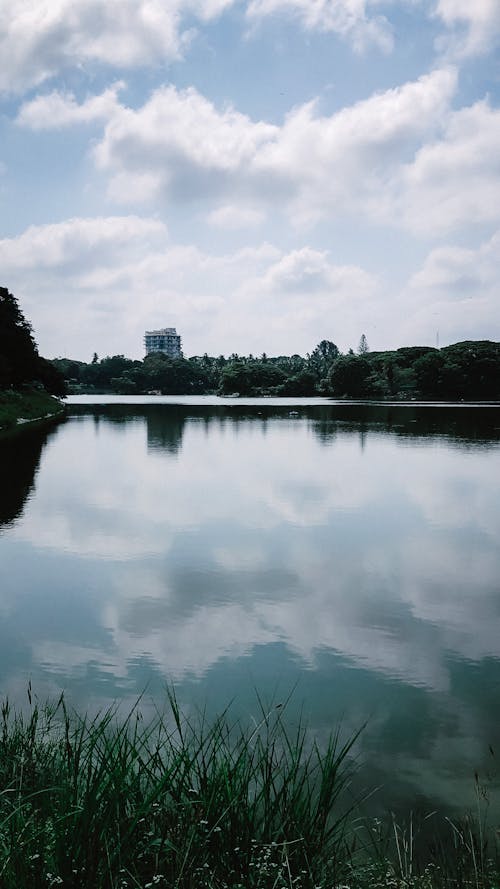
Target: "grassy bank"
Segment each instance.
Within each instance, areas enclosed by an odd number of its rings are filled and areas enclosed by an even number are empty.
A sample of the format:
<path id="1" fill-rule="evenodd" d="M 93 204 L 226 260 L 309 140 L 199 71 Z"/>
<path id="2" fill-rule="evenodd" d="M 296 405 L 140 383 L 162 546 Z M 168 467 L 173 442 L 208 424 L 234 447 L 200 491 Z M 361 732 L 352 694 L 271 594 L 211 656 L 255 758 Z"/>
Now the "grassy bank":
<path id="1" fill-rule="evenodd" d="M 32 422 L 52 416 L 63 414 L 65 409 L 59 400 L 42 391 L 36 390 L 25 390 L 21 391 L 11 390 L 0 390 L 0 432 L 13 429 L 25 422 Z"/>
<path id="2" fill-rule="evenodd" d="M 93 719 L 67 712 L 63 699 L 54 707 L 32 705 L 26 716 L 12 711 L 8 703 L 3 704 L 0 728 L 0 884 L 3 889 L 32 889 L 55 886 L 95 889 L 174 887 L 194 889 L 312 889 L 396 887 L 498 887 L 498 868 L 488 857 L 484 829 L 448 824 L 447 837 L 417 861 L 414 824 L 405 829 L 392 824 L 361 824 L 349 796 L 351 741 L 344 743 L 334 734 L 325 750 L 307 746 L 305 727 L 286 730 L 279 706 L 261 716 L 261 722 L 248 730 L 232 724 L 227 714 L 209 724 L 202 715 L 193 722 L 182 715 L 172 695 L 166 714 L 145 723 L 137 707 L 126 719 L 118 720 L 112 709 Z"/>

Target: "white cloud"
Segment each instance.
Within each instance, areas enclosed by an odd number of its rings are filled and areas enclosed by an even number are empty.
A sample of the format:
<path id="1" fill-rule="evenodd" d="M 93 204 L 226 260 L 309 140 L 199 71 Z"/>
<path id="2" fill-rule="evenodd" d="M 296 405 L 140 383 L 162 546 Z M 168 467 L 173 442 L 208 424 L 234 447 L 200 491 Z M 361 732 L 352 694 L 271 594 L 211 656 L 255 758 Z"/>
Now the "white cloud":
<path id="1" fill-rule="evenodd" d="M 465 225 L 500 222 L 500 112 L 486 99 L 456 111 L 450 106 L 458 83 L 455 68 L 445 68 L 347 107 L 329 116 L 320 116 L 317 101 L 291 109 L 281 126 L 254 120 L 230 107 L 220 109 L 193 88 L 181 91 L 172 86 L 157 89 L 143 106 L 135 110 L 118 103 L 120 83 L 78 105 L 74 96 L 52 93 L 22 105 L 18 122 L 36 129 L 103 120 L 105 132 L 94 150 L 95 165 L 109 175 L 109 194 L 117 203 L 134 204 L 194 203 L 216 204 L 206 215 L 209 223 L 220 228 L 241 228 L 261 224 L 265 212 L 284 211 L 294 225 L 313 223 L 322 218 L 361 215 L 372 221 L 404 227 L 418 234 L 442 234 Z"/>
<path id="2" fill-rule="evenodd" d="M 438 41 L 438 45 L 457 56 L 468 56 L 490 51 L 500 38 L 500 5 L 497 0 L 438 0 L 434 14 L 441 19 L 451 33 L 441 36 Z"/>
<path id="3" fill-rule="evenodd" d="M 393 39 L 391 27 L 385 17 L 367 13 L 367 0 L 250 0 L 247 10 L 247 15 L 250 20 L 257 20 L 270 15 L 288 14 L 299 20 L 307 30 L 331 31 L 350 41 L 356 51 L 362 51 L 370 44 L 375 44 L 385 52 L 389 52 L 393 46 Z"/>
<path id="4" fill-rule="evenodd" d="M 158 192 L 165 192 L 186 200 L 212 195 L 219 197 L 231 184 L 233 191 L 243 171 L 251 167 L 261 145 L 278 134 L 278 127 L 260 122 L 254 123 L 246 116 L 230 108 L 220 111 L 192 87 L 181 92 L 172 87 L 164 87 L 155 91 L 147 103 L 137 111 L 125 107 L 108 122 L 103 140 L 96 148 L 95 155 L 98 166 L 111 172 L 111 194 L 118 199 L 128 195 L 136 177 L 148 176 Z M 127 190 L 123 191 L 123 182 L 128 182 Z"/>
<path id="5" fill-rule="evenodd" d="M 492 238 L 476 248 L 467 248 L 449 245 L 432 250 L 420 270 L 412 277 L 406 290 L 402 296 L 402 301 L 406 306 L 406 323 L 402 333 L 403 341 L 413 343 L 421 337 L 428 342 L 430 333 L 439 329 L 442 343 L 466 339 L 483 339 L 500 340 L 499 294 L 500 290 L 500 230 Z"/>
<path id="6" fill-rule="evenodd" d="M 290 16 L 308 31 L 331 32 L 348 41 L 358 53 L 373 44 L 385 52 L 390 52 L 394 42 L 393 28 L 388 18 L 379 12 L 380 0 L 167 0 L 19 0 L 10 0 L 0 5 L 0 51 L 2 59 L 0 74 L 0 91 L 21 92 L 71 69 L 97 64 L 123 69 L 140 66 L 154 67 L 182 57 L 193 36 L 193 24 L 210 22 L 235 5 L 246 11 L 247 20 L 257 23 L 273 16 Z M 454 58 L 489 51 L 500 38 L 500 12 L 497 0 L 436 0 L 431 14 L 442 23 L 444 30 L 438 41 L 440 47 Z M 429 8 L 428 0 L 421 1 L 426 14 Z M 398 0 L 391 5 L 404 4 L 409 0 Z"/>
<path id="7" fill-rule="evenodd" d="M 62 93 L 55 91 L 48 94 L 38 96 L 34 99 L 22 105 L 18 114 L 17 123 L 33 130 L 58 129 L 78 124 L 86 124 L 98 121 L 107 121 L 116 111 L 118 107 L 118 93 L 126 85 L 120 80 L 107 89 L 100 95 L 88 97 L 83 103 L 79 104 L 72 93 Z"/>
<path id="8" fill-rule="evenodd" d="M 151 200 L 174 201 L 213 200 L 224 206 L 252 202 L 252 208 L 282 209 L 297 223 L 313 221 L 324 216 L 363 212 L 375 217 L 391 217 L 396 203 L 391 184 L 424 141 L 438 134 L 449 112 L 449 103 L 456 86 L 456 71 L 445 68 L 345 108 L 326 118 L 319 115 L 315 101 L 292 109 L 281 127 L 253 120 L 231 108 L 220 110 L 193 88 L 181 92 L 170 86 L 155 91 L 147 103 L 138 110 L 122 107 L 114 113 L 94 154 L 98 167 L 110 175 L 110 195 L 117 201 Z"/>
<path id="9" fill-rule="evenodd" d="M 173 86 L 160 87 L 138 110 L 121 105 L 117 96 L 121 83 L 79 104 L 71 94 L 49 93 L 23 105 L 17 121 L 36 130 L 102 120 L 105 132 L 93 151 L 96 166 L 109 176 L 109 197 L 127 205 L 204 202 L 208 222 L 221 228 L 240 228 L 261 223 L 264 212 L 285 212 L 293 225 L 313 224 L 321 218 L 361 215 L 378 223 L 400 226 L 418 234 L 443 234 L 461 226 L 500 222 L 500 113 L 487 98 L 455 111 L 451 105 L 458 84 L 455 68 L 443 68 L 322 117 L 316 100 L 293 108 L 280 126 L 251 118 L 230 107 L 220 109 L 195 89 L 178 90 Z"/>
<path id="10" fill-rule="evenodd" d="M 135 216 L 114 217 L 85 219 L 77 218 L 54 224 L 31 226 L 19 237 L 0 239 L 0 263 L 6 274 L 15 270 L 49 268 L 87 270 L 89 261 L 95 268 L 103 261 L 109 263 L 110 259 L 126 256 L 130 257 L 135 248 L 151 247 L 153 243 L 163 242 L 167 232 L 165 224 L 159 220 L 142 218 Z"/>
<path id="11" fill-rule="evenodd" d="M 379 283 L 359 267 L 337 264 L 328 253 L 307 247 L 288 253 L 268 244 L 214 256 L 191 246 L 169 245 L 164 225 L 156 220 L 131 217 L 106 219 L 77 219 L 51 226 L 31 227 L 18 238 L 0 240 L 0 262 L 9 284 L 35 328 L 42 353 L 50 356 L 67 350 L 76 358 L 92 354 L 124 354 L 141 357 L 143 330 L 168 323 L 180 329 L 187 355 L 228 351 L 281 353 L 310 351 L 330 331 L 342 331 L 342 347 L 359 339 L 359 312 L 366 320 L 377 310 L 373 300 Z"/>
<path id="12" fill-rule="evenodd" d="M 422 269 L 412 278 L 411 285 L 443 294 L 448 294 L 452 298 L 477 295 L 498 287 L 500 276 L 500 230 L 493 237 L 476 249 L 449 246 L 437 248 L 431 252 Z"/>
<path id="13" fill-rule="evenodd" d="M 226 204 L 211 212 L 208 217 L 208 222 L 211 224 L 221 228 L 232 229 L 237 229 L 256 226 L 260 224 L 264 218 L 262 211 L 250 207 Z"/>
<path id="14" fill-rule="evenodd" d="M 319 251 L 309 247 L 305 247 L 286 254 L 270 267 L 265 276 L 265 284 L 269 291 L 288 294 L 299 293 L 323 293 L 347 296 L 351 299 L 372 292 L 374 282 L 370 276 L 357 267 L 333 265 L 326 251 Z"/>
<path id="15" fill-rule="evenodd" d="M 181 57 L 192 36 L 191 22 L 206 23 L 236 4 L 238 0 L 135 0 L 10 0 L 0 6 L 0 49 L 2 60 L 0 75 L 0 91 L 23 91 L 69 69 L 96 63 L 121 68 L 158 65 Z M 274 14 L 290 14 L 309 30 L 331 31 L 350 41 L 358 52 L 373 43 L 388 52 L 392 47 L 393 39 L 390 25 L 386 18 L 367 9 L 373 4 L 368 0 L 251 0 L 246 5 L 248 19 L 257 21 Z"/>
<path id="16" fill-rule="evenodd" d="M 388 184 L 406 157 L 411 157 L 416 146 L 438 130 L 456 86 L 456 73 L 451 69 L 443 69 L 382 93 L 378 93 L 328 117 L 320 117 L 313 102 L 292 111 L 287 117 L 278 139 L 264 147 L 256 162 L 260 169 L 273 174 L 277 180 L 284 177 L 294 186 L 292 206 L 298 217 L 307 220 L 329 215 L 366 213 L 373 217 L 380 217 L 387 199 Z"/>
<path id="17" fill-rule="evenodd" d="M 9 287 L 19 299 L 28 318 L 33 322 L 41 353 L 50 356 L 64 353 L 70 344 L 74 344 L 79 354 L 86 355 L 92 339 L 109 344 L 109 350 L 115 353 L 125 351 L 119 339 L 126 335 L 129 324 L 133 325 L 137 308 L 135 301 L 141 299 L 141 292 L 133 290 L 134 264 L 151 251 L 161 252 L 167 245 L 167 227 L 159 220 L 125 216 L 87 219 L 76 218 L 52 225 L 31 226 L 19 237 L 0 239 L 0 264 Z M 127 306 L 129 298 L 132 304 L 128 313 Z"/>
<path id="18" fill-rule="evenodd" d="M 431 232 L 440 234 L 461 225 L 482 222 L 500 222 L 500 110 L 491 107 L 485 99 L 469 107 L 448 113 L 444 120 L 442 136 L 434 141 L 422 146 L 411 163 L 402 167 L 391 183 L 392 196 L 390 204 L 413 231 L 426 233 Z"/>
<path id="19" fill-rule="evenodd" d="M 162 0 L 10 0 L 0 6 L 0 53 L 2 60 L 0 75 L 0 91 L 20 91 L 40 83 L 63 70 L 92 63 L 100 63 L 121 68 L 143 65 L 153 65 L 177 58 L 181 55 L 190 33 L 183 31 L 183 20 L 188 14 L 202 21 L 208 21 L 233 4 L 234 0 L 171 0 L 167 3 Z"/>

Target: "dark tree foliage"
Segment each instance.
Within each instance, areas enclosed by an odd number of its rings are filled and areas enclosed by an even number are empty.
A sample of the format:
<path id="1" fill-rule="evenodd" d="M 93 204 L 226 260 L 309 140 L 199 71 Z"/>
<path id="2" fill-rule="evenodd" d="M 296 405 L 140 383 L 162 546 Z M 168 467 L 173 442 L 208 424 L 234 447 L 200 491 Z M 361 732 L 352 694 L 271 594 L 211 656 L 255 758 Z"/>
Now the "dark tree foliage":
<path id="1" fill-rule="evenodd" d="M 56 358 L 51 361 L 51 363 L 69 383 L 73 383 L 78 384 L 80 381 L 80 376 L 84 368 L 88 366 L 83 362 L 65 358 Z"/>
<path id="2" fill-rule="evenodd" d="M 58 397 L 64 397 L 67 393 L 67 388 L 64 377 L 51 362 L 39 356 L 37 361 L 36 374 L 36 381 L 42 384 L 47 392 Z"/>
<path id="3" fill-rule="evenodd" d="M 0 388 L 18 388 L 26 384 L 35 383 L 43 386 L 49 393 L 61 396 L 66 392 L 64 377 L 52 363 L 39 356 L 31 325 L 25 318 L 14 296 L 5 287 L 0 287 Z"/>
<path id="4" fill-rule="evenodd" d="M 347 396 L 357 398 L 367 397 L 370 393 L 368 383 L 371 372 L 370 362 L 364 357 L 353 355 L 346 355 L 338 358 L 332 366 L 330 374 L 330 381 L 332 393 L 337 396 Z"/>
<path id="5" fill-rule="evenodd" d="M 153 353 L 145 358 L 141 368 L 131 372 L 132 377 L 138 386 L 146 390 L 158 390 L 165 394 L 197 394 L 207 390 L 207 377 L 199 367 L 184 359 L 172 359 L 160 353 Z"/>
<path id="6" fill-rule="evenodd" d="M 31 325 L 25 319 L 14 296 L 6 288 L 0 287 L 0 387 L 17 387 L 36 378 L 38 355 L 37 347 L 33 337 Z"/>
<path id="7" fill-rule="evenodd" d="M 308 356 L 308 370 L 316 376 L 317 383 L 323 388 L 328 385 L 328 378 L 333 364 L 340 355 L 339 350 L 335 343 L 328 340 L 322 340 Z"/>
<path id="8" fill-rule="evenodd" d="M 258 391 L 276 391 L 286 382 L 286 375 L 284 371 L 266 359 L 265 360 L 248 362 L 240 361 L 231 362 L 222 369 L 220 377 L 220 390 L 223 394 L 238 393 L 242 395 L 250 395 Z"/>
<path id="9" fill-rule="evenodd" d="M 152 353 L 142 361 L 126 359 L 123 355 L 109 356 L 100 361 L 78 367 L 76 363 L 72 363 L 70 370 L 78 373 L 78 381 L 84 388 L 102 391 L 112 391 L 124 394 L 134 394 L 152 392 L 159 392 L 163 394 L 193 394 L 208 391 L 208 376 L 196 363 L 183 359 L 172 359 L 161 353 Z M 72 386 L 77 381 L 73 377 Z"/>
<path id="10" fill-rule="evenodd" d="M 445 361 L 442 371 L 440 397 L 447 398 L 457 397 L 467 399 L 496 400 L 500 399 L 500 343 L 488 341 L 465 341 L 442 349 L 440 354 L 444 356 Z M 452 392 L 458 393 L 455 397 Z"/>
<path id="11" fill-rule="evenodd" d="M 122 355 L 118 355 L 110 357 L 108 356 L 100 361 L 92 360 L 91 364 L 84 365 L 81 371 L 81 379 L 84 384 L 98 388 L 107 388 L 113 378 L 121 378 L 122 374 L 130 370 L 137 365 L 142 366 L 141 362 L 132 361 Z"/>
<path id="12" fill-rule="evenodd" d="M 173 360 L 160 353 L 151 354 L 142 361 L 135 361 L 119 355 L 97 360 L 95 356 L 90 364 L 59 358 L 52 363 L 64 374 L 73 391 L 109 391 L 134 394 L 154 391 L 164 394 L 214 393 L 248 395 L 313 396 L 318 394 L 354 398 L 466 400 L 500 400 L 500 344 L 487 341 L 458 343 L 440 350 L 430 347 L 406 347 L 393 351 L 340 354 L 336 344 L 323 339 L 306 358 L 296 354 L 289 356 L 240 356 L 234 353 L 228 358 L 204 355 Z"/>
<path id="13" fill-rule="evenodd" d="M 285 396 L 308 396 L 316 394 L 317 379 L 315 373 L 305 369 L 288 377 L 280 387 L 280 395 Z"/>
<path id="14" fill-rule="evenodd" d="M 431 397 L 436 393 L 441 390 L 442 384 L 443 368 L 445 364 L 445 357 L 436 351 L 425 354 L 416 360 L 413 367 L 417 389 L 424 397 Z"/>
<path id="15" fill-rule="evenodd" d="M 30 435 L 24 435 L 2 440 L 2 458 L 0 462 L 0 527 L 14 522 L 21 514 L 25 504 L 32 489 L 41 454 L 48 437 L 48 432 L 44 429 L 32 430 Z"/>

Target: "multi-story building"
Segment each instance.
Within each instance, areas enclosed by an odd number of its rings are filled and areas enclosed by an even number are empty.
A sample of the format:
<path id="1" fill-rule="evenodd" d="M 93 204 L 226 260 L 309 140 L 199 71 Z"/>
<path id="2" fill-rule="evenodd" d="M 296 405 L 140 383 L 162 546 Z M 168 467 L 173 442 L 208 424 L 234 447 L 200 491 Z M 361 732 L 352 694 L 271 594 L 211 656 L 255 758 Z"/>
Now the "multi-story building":
<path id="1" fill-rule="evenodd" d="M 160 352 L 171 358 L 182 358 L 181 345 L 181 336 L 177 334 L 175 328 L 165 328 L 160 330 L 146 331 L 144 339 L 146 352 L 146 355 L 156 352 Z"/>

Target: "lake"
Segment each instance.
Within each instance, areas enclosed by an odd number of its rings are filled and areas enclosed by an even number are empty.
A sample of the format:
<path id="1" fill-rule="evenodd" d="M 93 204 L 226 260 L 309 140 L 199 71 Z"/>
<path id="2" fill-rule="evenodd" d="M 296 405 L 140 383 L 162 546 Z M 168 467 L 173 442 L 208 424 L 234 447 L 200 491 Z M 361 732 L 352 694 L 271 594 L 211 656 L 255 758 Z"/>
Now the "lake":
<path id="1" fill-rule="evenodd" d="M 301 710 L 319 743 L 341 722 L 346 736 L 367 722 L 357 747 L 359 766 L 356 791 L 377 786 L 370 808 L 463 810 L 474 804 L 474 771 L 493 788 L 498 784 L 494 753 L 500 752 L 500 408 L 491 406 L 354 404 L 315 399 L 121 398 L 70 397 L 67 421 L 0 441 L 0 694 L 22 705 L 29 680 L 41 700 L 63 690 L 76 707 L 94 710 L 116 700 L 128 708 L 142 692 L 144 710 L 163 699 L 166 683 L 174 683 L 181 705 L 216 713 L 228 705 L 243 720 L 258 718 L 257 693 L 269 707 L 290 697 L 287 716 L 293 724 Z"/>

